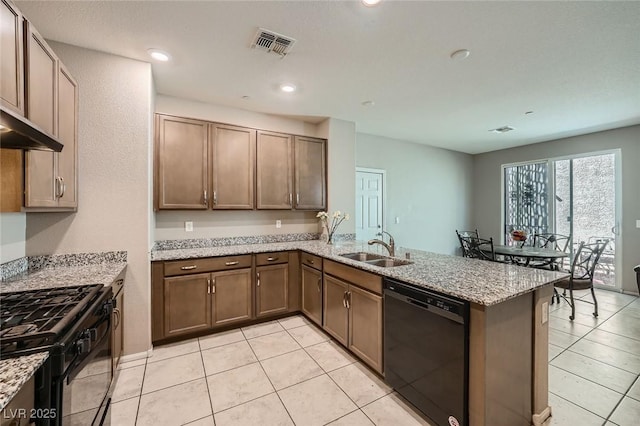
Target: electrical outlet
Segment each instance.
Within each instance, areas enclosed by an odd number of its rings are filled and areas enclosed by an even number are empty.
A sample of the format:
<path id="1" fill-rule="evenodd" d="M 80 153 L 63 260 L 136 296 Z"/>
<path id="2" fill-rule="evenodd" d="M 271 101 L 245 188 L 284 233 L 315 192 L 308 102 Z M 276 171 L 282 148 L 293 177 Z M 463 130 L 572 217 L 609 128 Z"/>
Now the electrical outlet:
<path id="1" fill-rule="evenodd" d="M 640 220 L 636 220 L 636 228 L 640 228 Z"/>
<path id="2" fill-rule="evenodd" d="M 185 231 L 188 232 L 193 232 L 193 222 L 191 221 L 186 221 L 185 224 Z"/>
<path id="3" fill-rule="evenodd" d="M 542 305 L 542 324 L 544 324 L 548 322 L 549 318 L 549 304 L 548 302 L 544 302 Z"/>
<path id="4" fill-rule="evenodd" d="M 276 228 L 278 228 L 278 229 L 282 227 L 282 224 L 281 220 L 276 220 Z"/>

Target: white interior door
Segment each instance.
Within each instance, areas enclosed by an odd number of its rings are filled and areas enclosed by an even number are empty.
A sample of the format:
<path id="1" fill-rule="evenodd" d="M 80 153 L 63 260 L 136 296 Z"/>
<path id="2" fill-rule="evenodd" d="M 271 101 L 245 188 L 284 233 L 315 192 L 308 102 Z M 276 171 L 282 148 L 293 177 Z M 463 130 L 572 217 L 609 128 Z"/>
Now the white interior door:
<path id="1" fill-rule="evenodd" d="M 383 230 L 383 206 L 384 184 L 384 170 L 362 169 L 357 169 L 356 174 L 356 215 L 355 213 L 356 240 L 361 241 L 367 241 L 371 239 L 376 238 L 378 233 Z"/>

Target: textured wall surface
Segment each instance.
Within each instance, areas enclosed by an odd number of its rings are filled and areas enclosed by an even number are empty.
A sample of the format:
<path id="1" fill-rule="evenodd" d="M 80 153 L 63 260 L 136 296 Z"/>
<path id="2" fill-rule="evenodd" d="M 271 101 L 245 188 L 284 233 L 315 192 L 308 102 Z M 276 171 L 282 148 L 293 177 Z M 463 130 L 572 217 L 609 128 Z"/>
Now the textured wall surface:
<path id="1" fill-rule="evenodd" d="M 386 170 L 386 190 L 385 229 L 393 235 L 397 245 L 446 254 L 454 254 L 459 246 L 455 233 L 455 229 L 467 229 L 471 226 L 472 178 L 472 159 L 471 155 L 413 143 L 365 134 L 357 133 L 356 162 L 358 167 L 381 169 Z M 400 223 L 395 225 L 395 217 L 400 217 Z"/>
<path id="2" fill-rule="evenodd" d="M 474 199 L 473 206 L 475 226 L 485 235 L 501 236 L 501 166 L 505 164 L 591 153 L 609 150 L 621 149 L 621 214 L 620 235 L 616 244 L 616 249 L 621 249 L 622 290 L 637 293 L 636 278 L 632 268 L 640 263 L 640 229 L 636 228 L 636 220 L 640 219 L 640 192 L 638 188 L 640 179 L 640 125 L 580 136 L 487 153 L 474 156 Z"/>
<path id="3" fill-rule="evenodd" d="M 78 172 L 79 204 L 77 213 L 28 213 L 26 253 L 30 255 L 126 250 L 128 254 L 128 268 L 125 287 L 125 353 L 136 353 L 150 349 L 150 321 L 149 214 L 150 160 L 152 101 L 152 78 L 150 64 L 59 43 L 50 44 L 79 83 L 79 163 Z"/>

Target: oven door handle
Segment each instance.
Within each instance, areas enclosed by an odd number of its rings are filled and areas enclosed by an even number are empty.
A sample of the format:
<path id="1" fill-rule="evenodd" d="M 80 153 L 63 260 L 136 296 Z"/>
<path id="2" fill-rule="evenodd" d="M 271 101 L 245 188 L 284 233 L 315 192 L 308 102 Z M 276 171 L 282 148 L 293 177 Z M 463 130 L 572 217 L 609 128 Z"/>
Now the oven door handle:
<path id="1" fill-rule="evenodd" d="M 106 322 L 108 325 L 105 332 L 96 343 L 90 343 L 90 346 L 87 352 L 87 355 L 91 354 L 93 348 L 101 346 L 105 340 L 110 336 L 111 326 L 111 315 L 105 315 L 101 321 L 100 321 L 91 328 L 86 330 L 90 336 L 93 334 L 91 330 L 97 330 L 100 326 Z M 71 381 L 81 369 L 76 368 L 80 366 L 87 360 L 91 359 L 94 357 L 84 356 L 78 363 L 78 359 L 80 358 L 84 351 L 78 351 L 69 365 L 63 374 L 61 378 Z"/>

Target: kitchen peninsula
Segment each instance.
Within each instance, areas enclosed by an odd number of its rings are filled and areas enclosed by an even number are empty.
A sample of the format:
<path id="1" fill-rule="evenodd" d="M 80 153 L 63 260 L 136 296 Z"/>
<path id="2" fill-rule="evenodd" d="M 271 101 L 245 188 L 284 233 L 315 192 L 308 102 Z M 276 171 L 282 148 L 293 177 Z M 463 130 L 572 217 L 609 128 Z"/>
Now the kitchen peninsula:
<path id="1" fill-rule="evenodd" d="M 342 265 L 361 272 L 372 278 L 391 278 L 424 289 L 431 290 L 470 302 L 469 332 L 468 409 L 470 425 L 492 425 L 543 424 L 550 413 L 547 394 L 548 382 L 548 306 L 552 292 L 552 283 L 563 278 L 566 274 L 400 248 L 395 255 L 400 258 L 410 257 L 411 264 L 385 268 L 346 258 L 342 254 L 364 251 L 371 252 L 377 251 L 363 242 L 346 241 L 330 245 L 316 240 L 227 245 L 217 245 L 216 240 L 194 240 L 194 248 L 190 248 L 187 241 L 181 242 L 180 248 L 171 248 L 171 244 L 161 244 L 162 250 L 152 250 L 152 296 L 154 306 L 152 324 L 168 324 L 157 308 L 163 306 L 159 297 L 168 294 L 164 285 L 163 266 L 178 261 L 195 261 L 183 268 L 200 267 L 202 261 L 231 256 L 248 257 L 254 255 L 258 262 L 248 259 L 245 266 L 255 272 L 259 267 L 259 255 L 269 253 L 269 259 L 276 259 L 275 253 L 288 253 L 290 269 L 289 280 L 298 283 L 301 271 L 316 260 L 324 261 L 326 274 L 328 265 Z M 300 311 L 300 293 L 288 292 L 296 301 L 290 311 Z M 384 374 L 375 364 L 352 349 L 355 353 L 375 370 Z M 212 288 L 205 285 L 204 294 Z M 164 343 L 163 336 L 155 342 Z M 318 278 L 318 292 L 322 283 Z M 309 317 L 303 306 L 302 311 Z"/>

